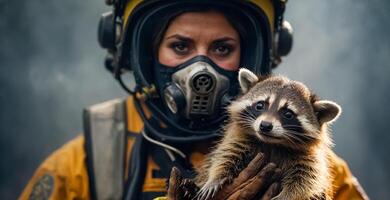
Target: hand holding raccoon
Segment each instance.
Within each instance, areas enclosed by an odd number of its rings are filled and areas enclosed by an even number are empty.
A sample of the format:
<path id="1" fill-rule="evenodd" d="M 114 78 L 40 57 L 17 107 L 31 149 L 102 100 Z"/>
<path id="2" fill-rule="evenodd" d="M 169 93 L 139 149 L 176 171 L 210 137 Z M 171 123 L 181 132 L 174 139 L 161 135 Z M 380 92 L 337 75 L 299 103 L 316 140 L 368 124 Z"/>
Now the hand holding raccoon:
<path id="1" fill-rule="evenodd" d="M 339 115 L 342 109 L 336 103 L 324 100 L 319 100 L 304 84 L 279 76 L 258 77 L 248 70 L 242 68 L 239 73 L 239 80 L 243 95 L 229 105 L 230 122 L 224 127 L 225 135 L 214 151 L 208 157 L 197 178 L 197 185 L 201 188 L 197 195 L 198 199 L 210 199 L 227 183 L 231 182 L 255 155 L 259 152 L 263 152 L 269 162 L 274 162 L 281 170 L 281 193 L 272 199 L 277 200 L 294 200 L 329 199 L 332 193 L 331 188 L 328 156 L 330 152 L 331 140 L 327 129 L 329 123 L 333 122 Z"/>
<path id="2" fill-rule="evenodd" d="M 280 170 L 276 169 L 276 165 L 272 163 L 265 164 L 264 154 L 257 154 L 253 160 L 248 165 L 231 184 L 227 185 L 221 190 L 218 191 L 214 196 L 213 200 L 234 200 L 238 199 L 245 200 L 251 200 L 256 197 L 262 200 L 270 200 L 279 193 L 279 184 L 275 183 L 269 185 L 278 178 L 280 174 Z M 185 199 L 192 200 L 199 189 L 191 179 L 182 179 L 180 172 L 177 168 L 174 167 L 171 172 L 168 189 L 167 198 L 169 200 L 183 200 Z"/>

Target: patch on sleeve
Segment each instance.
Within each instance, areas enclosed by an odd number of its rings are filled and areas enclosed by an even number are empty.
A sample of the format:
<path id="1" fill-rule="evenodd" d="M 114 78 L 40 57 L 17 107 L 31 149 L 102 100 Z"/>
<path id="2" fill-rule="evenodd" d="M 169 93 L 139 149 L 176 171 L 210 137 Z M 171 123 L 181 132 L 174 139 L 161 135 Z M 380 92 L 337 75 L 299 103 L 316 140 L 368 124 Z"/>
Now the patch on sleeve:
<path id="1" fill-rule="evenodd" d="M 47 174 L 45 174 L 34 184 L 33 188 L 29 197 L 29 200 L 48 200 L 51 195 L 53 191 L 54 185 L 54 179 L 51 175 Z"/>

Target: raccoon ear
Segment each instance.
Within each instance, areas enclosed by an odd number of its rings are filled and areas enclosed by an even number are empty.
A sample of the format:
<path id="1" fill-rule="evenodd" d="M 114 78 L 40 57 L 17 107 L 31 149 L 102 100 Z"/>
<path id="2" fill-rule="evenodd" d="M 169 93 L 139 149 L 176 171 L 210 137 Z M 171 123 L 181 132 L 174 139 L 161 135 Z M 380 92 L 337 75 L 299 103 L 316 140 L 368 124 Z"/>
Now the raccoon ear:
<path id="1" fill-rule="evenodd" d="M 320 124 L 327 123 L 331 123 L 335 121 L 338 118 L 342 111 L 341 107 L 336 103 L 332 101 L 324 100 L 320 100 L 315 102 L 314 102 L 313 106 Z"/>
<path id="2" fill-rule="evenodd" d="M 240 86 L 243 93 L 245 93 L 249 91 L 249 89 L 259 81 L 259 78 L 251 71 L 245 68 L 240 68 L 238 76 Z"/>

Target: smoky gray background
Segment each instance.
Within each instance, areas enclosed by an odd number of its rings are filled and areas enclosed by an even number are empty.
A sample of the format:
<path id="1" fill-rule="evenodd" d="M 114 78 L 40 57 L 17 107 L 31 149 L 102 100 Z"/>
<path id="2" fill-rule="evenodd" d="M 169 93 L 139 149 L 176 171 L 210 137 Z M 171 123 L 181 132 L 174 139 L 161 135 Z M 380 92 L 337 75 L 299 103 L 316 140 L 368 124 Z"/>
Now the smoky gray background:
<path id="1" fill-rule="evenodd" d="M 74 137 L 82 131 L 82 109 L 87 106 L 117 97 L 122 97 L 126 95 L 108 72 L 103 68 L 103 60 L 105 53 L 97 44 L 97 25 L 100 14 L 111 9 L 104 5 L 103 1 L 83 0 L 56 0 L 12 1 L 0 0 L 0 195 L 1 199 L 15 199 L 19 195 L 36 168 L 52 152 Z M 304 82 L 322 97 L 336 101 L 343 107 L 343 114 L 333 126 L 335 151 L 347 161 L 352 171 L 372 199 L 387 199 L 390 195 L 389 151 L 390 139 L 388 123 L 389 106 L 390 64 L 389 15 L 390 1 L 370 0 L 302 0 L 288 2 L 286 17 L 294 27 L 295 37 L 293 50 L 276 72 Z"/>

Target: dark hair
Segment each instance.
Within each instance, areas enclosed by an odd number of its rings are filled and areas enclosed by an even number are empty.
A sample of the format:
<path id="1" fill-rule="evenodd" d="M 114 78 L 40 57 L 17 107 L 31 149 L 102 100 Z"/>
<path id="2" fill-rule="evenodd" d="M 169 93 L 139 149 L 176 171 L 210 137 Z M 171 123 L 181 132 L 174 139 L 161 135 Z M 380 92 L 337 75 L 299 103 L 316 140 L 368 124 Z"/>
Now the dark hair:
<path id="1" fill-rule="evenodd" d="M 191 8 L 185 9 L 166 15 L 160 22 L 155 25 L 154 32 L 152 38 L 153 44 L 152 42 L 153 48 L 152 46 L 153 52 L 153 56 L 157 57 L 157 55 L 158 49 L 161 43 L 165 33 L 167 29 L 173 20 L 174 19 L 180 15 L 185 13 L 192 12 L 196 12 L 203 13 L 213 11 L 220 13 L 224 16 L 225 16 L 228 21 L 238 33 L 240 37 L 241 45 L 241 49 L 245 49 L 242 46 L 243 42 L 243 38 L 246 38 L 247 33 L 241 22 L 241 17 L 237 15 L 230 13 L 234 13 L 234 12 L 219 8 L 208 6 L 210 7 L 200 6 L 199 6 Z"/>

